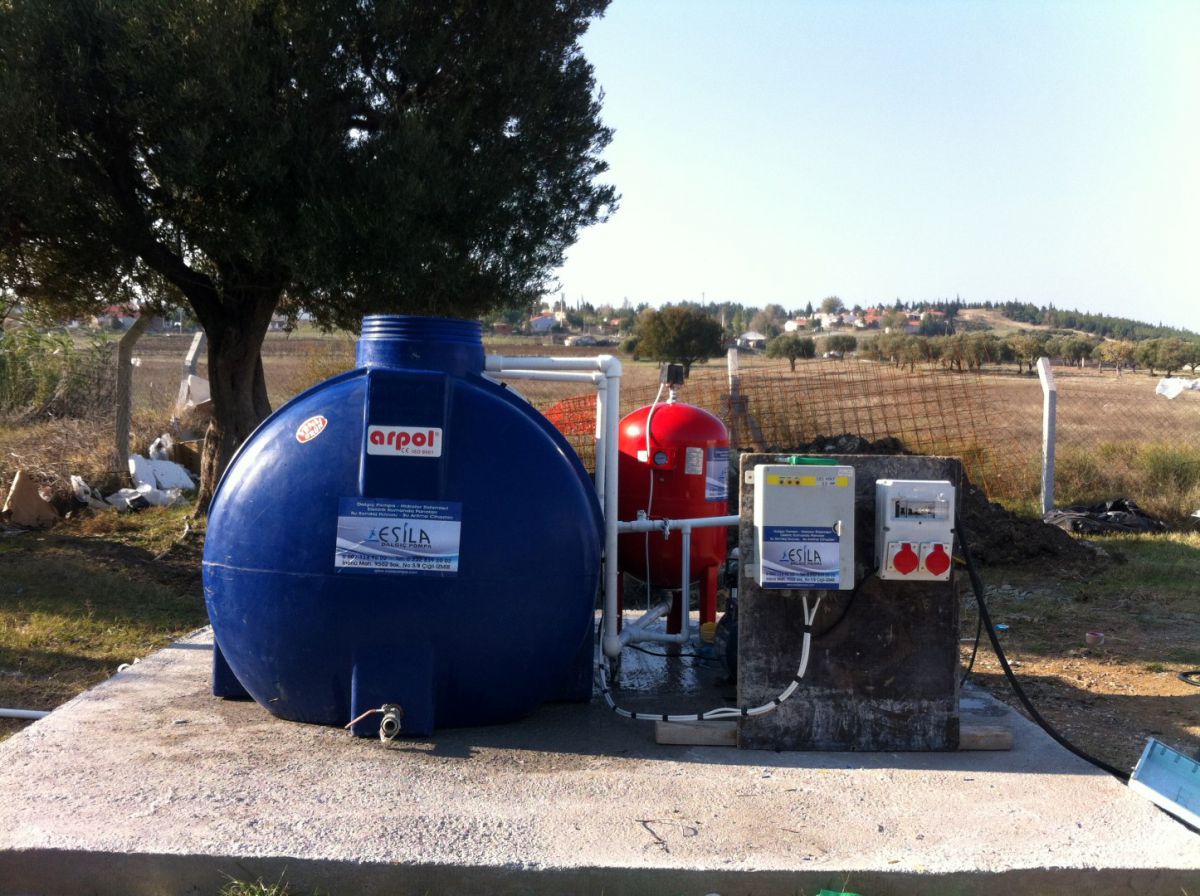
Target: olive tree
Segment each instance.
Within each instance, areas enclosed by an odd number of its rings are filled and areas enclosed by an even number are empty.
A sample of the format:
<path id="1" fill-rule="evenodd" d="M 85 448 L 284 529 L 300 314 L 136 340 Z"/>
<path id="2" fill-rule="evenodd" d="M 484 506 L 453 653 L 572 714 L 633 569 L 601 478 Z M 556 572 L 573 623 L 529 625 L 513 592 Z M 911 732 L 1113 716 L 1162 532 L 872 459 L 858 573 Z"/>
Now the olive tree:
<path id="1" fill-rule="evenodd" d="M 144 304 L 175 302 L 188 305 L 206 333 L 215 418 L 206 437 L 201 505 L 237 446 L 270 411 L 260 352 L 272 315 L 307 310 L 325 327 L 351 327 L 367 312 L 433 313 L 467 317 L 536 300 L 582 227 L 604 219 L 616 204 L 614 189 L 597 181 L 607 168 L 599 155 L 612 136 L 599 119 L 599 95 L 578 40 L 608 0 L 528 0 L 500 5 L 439 0 L 360 0 L 283 4 L 274 0 L 101 2 L 97 0 L 9 0 L 0 6 L 0 260 L 18 295 L 78 313 L 122 295 Z"/>
<path id="2" fill-rule="evenodd" d="M 780 335 L 767 343 L 766 352 L 767 356 L 773 358 L 786 358 L 789 362 L 791 372 L 795 371 L 796 359 L 813 359 L 817 351 L 813 337 L 803 336 L 793 332 Z"/>
<path id="3" fill-rule="evenodd" d="M 698 309 L 682 306 L 666 306 L 660 310 L 646 309 L 639 316 L 635 332 L 638 356 L 683 365 L 685 374 L 689 374 L 691 365 L 722 354 L 722 327 L 719 322 Z"/>

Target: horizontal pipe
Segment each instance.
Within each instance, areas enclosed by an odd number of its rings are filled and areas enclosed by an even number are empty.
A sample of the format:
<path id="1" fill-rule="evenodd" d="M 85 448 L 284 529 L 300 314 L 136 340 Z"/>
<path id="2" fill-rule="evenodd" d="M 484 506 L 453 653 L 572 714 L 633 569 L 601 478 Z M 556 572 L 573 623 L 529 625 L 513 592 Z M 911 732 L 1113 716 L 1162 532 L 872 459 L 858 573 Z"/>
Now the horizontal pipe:
<path id="1" fill-rule="evenodd" d="M 658 630 L 639 630 L 637 636 L 631 640 L 637 642 L 646 642 L 684 644 L 689 643 L 691 637 L 690 624 L 685 624 L 679 633 L 672 634 Z"/>
<path id="2" fill-rule="evenodd" d="M 621 370 L 620 360 L 610 355 L 575 357 L 511 357 L 494 355 L 485 357 L 485 369 L 490 372 L 502 372 L 507 369 L 518 370 L 568 370 L 599 371 L 608 376 L 620 376 Z"/>
<path id="3" fill-rule="evenodd" d="M 588 383 L 596 385 L 605 381 L 605 374 L 597 372 L 515 369 L 506 369 L 498 372 L 492 372 L 492 375 L 500 379 L 513 379 L 537 381 L 574 382 Z"/>
<path id="4" fill-rule="evenodd" d="M 0 708 L 0 718 L 6 718 L 30 720 L 37 720 L 49 715 L 49 711 L 42 711 L 6 708 Z"/>
<path id="5" fill-rule="evenodd" d="M 676 520 L 662 518 L 656 519 L 650 518 L 631 521 L 617 521 L 617 531 L 623 533 L 639 533 L 717 527 L 725 527 L 739 525 L 739 517 L 734 515 L 699 518 L 680 519 Z"/>

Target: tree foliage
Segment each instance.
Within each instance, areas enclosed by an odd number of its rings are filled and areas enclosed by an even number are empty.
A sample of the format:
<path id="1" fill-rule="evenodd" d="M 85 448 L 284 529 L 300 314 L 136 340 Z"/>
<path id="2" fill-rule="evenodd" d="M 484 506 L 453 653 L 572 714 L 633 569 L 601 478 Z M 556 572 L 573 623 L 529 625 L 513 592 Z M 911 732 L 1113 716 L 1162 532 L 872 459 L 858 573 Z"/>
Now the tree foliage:
<path id="1" fill-rule="evenodd" d="M 816 345 L 812 337 L 802 336 L 794 332 L 780 335 L 767 343 L 766 352 L 767 356 L 773 358 L 786 358 L 789 362 L 791 371 L 795 372 L 796 359 L 814 359 L 816 352 Z"/>
<path id="2" fill-rule="evenodd" d="M 827 351 L 837 352 L 841 354 L 852 352 L 857 348 L 858 342 L 857 338 L 853 335 L 841 334 L 828 336 L 825 341 L 825 347 Z"/>
<path id="3" fill-rule="evenodd" d="M 608 0 L 527 0 L 501 5 L 435 0 L 282 4 L 269 0 L 99 3 L 95 0 L 13 0 L 0 8 L 0 262 L 19 295 L 80 309 L 122 296 L 187 301 L 208 335 L 210 377 L 216 417 L 206 453 L 205 481 L 211 485 L 236 446 L 269 411 L 259 351 L 273 312 L 307 309 L 325 326 L 353 326 L 366 311 L 469 315 L 533 301 L 581 228 L 604 218 L 615 204 L 614 190 L 596 182 L 607 166 L 598 156 L 611 134 L 601 123 L 593 75 L 577 41 Z"/>
<path id="4" fill-rule="evenodd" d="M 685 376 L 693 363 L 701 363 L 722 353 L 722 331 L 719 322 L 700 310 L 685 306 L 667 306 L 659 310 L 647 309 L 639 316 L 636 330 L 637 356 L 684 365 Z"/>

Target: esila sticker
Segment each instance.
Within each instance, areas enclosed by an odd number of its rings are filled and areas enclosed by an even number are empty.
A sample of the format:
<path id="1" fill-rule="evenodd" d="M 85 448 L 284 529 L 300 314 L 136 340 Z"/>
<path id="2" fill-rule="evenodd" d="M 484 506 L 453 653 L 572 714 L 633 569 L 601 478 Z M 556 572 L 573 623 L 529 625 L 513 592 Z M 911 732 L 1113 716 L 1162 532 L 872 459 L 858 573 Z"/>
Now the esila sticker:
<path id="1" fill-rule="evenodd" d="M 320 415 L 315 415 L 304 421 L 297 429 L 295 435 L 297 441 L 302 444 L 306 443 L 314 439 L 323 432 L 328 422 L 324 416 Z"/>

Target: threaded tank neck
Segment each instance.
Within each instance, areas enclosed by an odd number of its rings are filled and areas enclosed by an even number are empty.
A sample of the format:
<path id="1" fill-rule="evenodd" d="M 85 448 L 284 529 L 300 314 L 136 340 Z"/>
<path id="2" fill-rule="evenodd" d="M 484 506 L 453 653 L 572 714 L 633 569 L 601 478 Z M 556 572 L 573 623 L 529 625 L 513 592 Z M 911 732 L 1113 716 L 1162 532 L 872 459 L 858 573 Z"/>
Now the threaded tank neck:
<path id="1" fill-rule="evenodd" d="M 482 327 L 480 322 L 436 317 L 397 315 L 373 315 L 364 317 L 356 349 L 356 359 L 358 367 L 386 367 L 406 369 L 436 370 L 460 376 L 470 373 L 482 373 L 484 366 L 484 351 L 482 343 Z"/>

